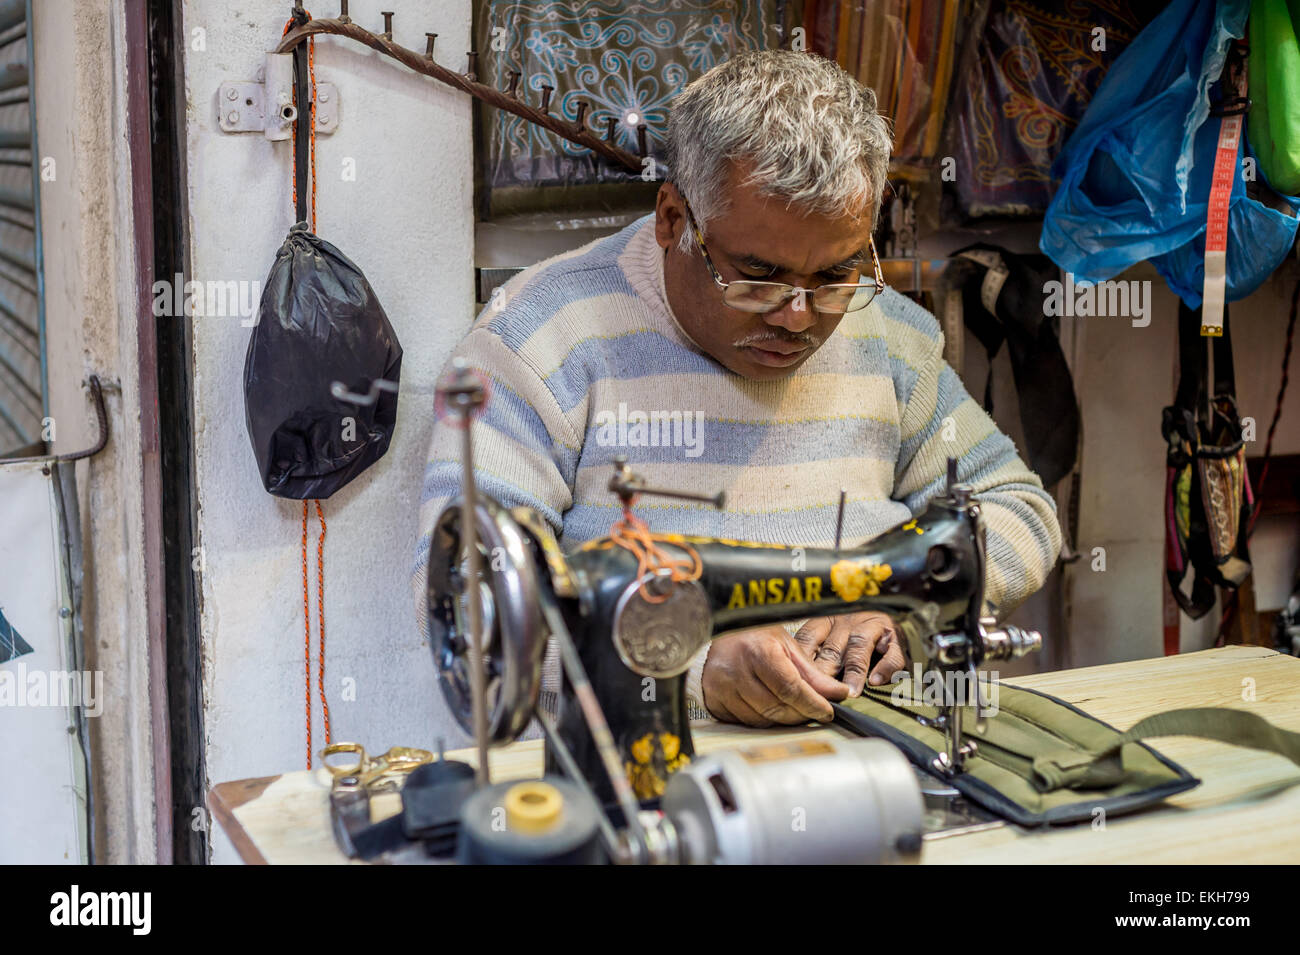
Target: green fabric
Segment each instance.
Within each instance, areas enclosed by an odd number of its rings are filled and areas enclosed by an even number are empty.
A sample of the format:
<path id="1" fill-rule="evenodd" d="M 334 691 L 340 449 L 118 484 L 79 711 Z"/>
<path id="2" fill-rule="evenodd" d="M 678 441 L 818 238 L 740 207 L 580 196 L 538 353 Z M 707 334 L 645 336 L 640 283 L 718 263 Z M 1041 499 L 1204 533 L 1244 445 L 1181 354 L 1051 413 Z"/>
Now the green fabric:
<path id="1" fill-rule="evenodd" d="M 1003 684 L 980 684 L 987 701 L 996 692 L 997 714 L 987 718 L 983 733 L 977 731 L 973 706 L 963 708 L 964 739 L 975 741 L 977 749 L 953 783 L 971 799 L 1019 823 L 1066 822 L 1089 818 L 1097 807 L 1123 812 L 1148 805 L 1200 782 L 1141 741 L 1174 734 L 1196 736 L 1277 753 L 1300 765 L 1300 734 L 1284 730 L 1247 711 L 1217 708 L 1175 710 L 1149 716 L 1124 733 L 1049 695 Z M 860 732 L 882 735 L 900 745 L 913 761 L 925 767 L 946 744 L 942 730 L 920 724 L 916 717 L 934 718 L 937 707 L 912 701 L 911 681 L 906 677 L 897 687 L 867 688 L 861 697 L 836 706 L 841 720 Z"/>
<path id="2" fill-rule="evenodd" d="M 1291 0 L 1255 0 L 1251 8 L 1248 31 L 1250 50 L 1248 58 L 1248 95 L 1253 102 L 1247 120 L 1248 138 L 1265 178 L 1273 188 L 1288 195 L 1300 195 L 1300 41 L 1296 38 L 1300 25 L 1300 2 Z"/>
<path id="3" fill-rule="evenodd" d="M 1050 788 L 1088 788 L 1089 780 L 1101 778 L 1107 771 L 1114 775 L 1115 753 L 1127 743 L 1164 736 L 1192 736 L 1262 750 L 1283 756 L 1300 766 L 1300 734 L 1274 726 L 1256 714 L 1227 708 L 1192 708 L 1162 712 L 1143 719 L 1107 746 L 1106 750 L 1095 755 L 1067 749 L 1038 756 L 1033 760 L 1034 773 Z"/>
<path id="4" fill-rule="evenodd" d="M 985 733 L 976 733 L 974 707 L 966 707 L 963 718 L 966 739 L 976 741 L 977 753 L 965 761 L 965 774 L 982 782 L 1035 815 L 1080 801 L 1079 789 L 1093 791 L 1098 798 L 1123 797 L 1189 778 L 1185 773 L 1139 743 L 1119 746 L 1120 732 L 1048 696 L 1003 684 L 981 685 L 982 692 L 996 691 L 997 715 L 986 720 Z M 938 708 L 911 702 L 910 680 L 906 679 L 896 687 L 868 688 L 862 696 L 843 704 L 849 709 L 892 727 L 937 753 L 946 747 L 943 731 L 917 723 L 916 716 L 935 717 Z M 1105 759 L 1096 758 L 1114 748 L 1118 751 Z"/>

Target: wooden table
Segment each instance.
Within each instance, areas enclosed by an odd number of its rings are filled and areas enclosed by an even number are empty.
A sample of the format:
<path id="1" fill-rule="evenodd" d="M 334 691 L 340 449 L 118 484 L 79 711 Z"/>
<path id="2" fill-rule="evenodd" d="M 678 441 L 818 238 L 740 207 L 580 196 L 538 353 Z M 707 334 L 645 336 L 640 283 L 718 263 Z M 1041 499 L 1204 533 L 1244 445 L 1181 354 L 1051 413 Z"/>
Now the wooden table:
<path id="1" fill-rule="evenodd" d="M 1171 736 L 1152 745 L 1203 781 L 1152 810 L 1108 820 L 1102 829 L 1085 823 L 1058 829 L 1028 830 L 1011 825 L 926 842 L 922 863 L 1300 863 L 1300 768 L 1282 757 L 1205 740 Z M 1025 676 L 1005 681 L 1050 693 L 1123 730 L 1153 712 L 1180 707 L 1219 706 L 1247 709 L 1286 729 L 1300 732 L 1300 660 L 1263 648 L 1233 646 L 1184 655 Z M 217 784 L 210 792 L 210 807 L 246 863 L 339 864 L 348 862 L 332 839 L 328 808 L 329 776 L 323 769 Z M 711 723 L 695 729 L 696 750 L 702 753 L 746 742 L 849 735 L 839 728 L 814 726 L 763 730 Z M 493 781 L 534 777 L 542 772 L 542 740 L 527 740 L 490 752 Z M 373 811 L 377 820 L 398 810 L 398 798 L 378 797 Z M 474 764 L 474 749 L 448 754 Z"/>

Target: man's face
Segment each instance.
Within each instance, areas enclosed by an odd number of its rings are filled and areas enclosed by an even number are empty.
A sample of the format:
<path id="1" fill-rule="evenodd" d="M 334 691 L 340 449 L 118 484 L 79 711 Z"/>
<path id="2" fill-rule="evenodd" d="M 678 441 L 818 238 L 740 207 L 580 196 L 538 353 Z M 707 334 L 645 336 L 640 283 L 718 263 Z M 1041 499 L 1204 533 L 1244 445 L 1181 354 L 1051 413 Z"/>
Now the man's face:
<path id="1" fill-rule="evenodd" d="M 775 380 L 791 375 L 829 338 L 843 316 L 815 311 L 811 295 L 794 298 L 778 310 L 764 315 L 741 311 L 724 304 L 722 295 L 692 237 L 690 254 L 679 252 L 678 241 L 682 233 L 691 229 L 682 195 L 671 183 L 659 190 L 656 208 L 656 239 L 666 251 L 665 284 L 670 306 L 684 330 L 693 341 L 727 369 L 752 380 Z M 834 216 L 804 213 L 798 207 L 788 209 L 784 200 L 760 196 L 756 188 L 741 187 L 747 170 L 733 164 L 725 187 L 729 202 L 726 212 L 703 227 L 706 248 L 724 283 L 748 279 L 777 282 L 810 289 L 827 283 L 857 283 L 862 265 L 869 262 L 869 207 Z"/>

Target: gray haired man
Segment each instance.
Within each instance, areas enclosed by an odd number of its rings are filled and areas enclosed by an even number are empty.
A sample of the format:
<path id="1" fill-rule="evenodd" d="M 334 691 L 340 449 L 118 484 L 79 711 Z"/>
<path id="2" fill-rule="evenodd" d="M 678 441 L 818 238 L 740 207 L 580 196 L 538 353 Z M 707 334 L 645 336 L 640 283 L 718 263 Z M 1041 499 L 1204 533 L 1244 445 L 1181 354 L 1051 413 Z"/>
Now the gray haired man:
<path id="1" fill-rule="evenodd" d="M 942 336 L 933 316 L 883 285 L 872 239 L 887 171 L 891 135 L 871 92 L 828 60 L 802 53 L 770 51 L 739 55 L 692 82 L 674 102 L 668 132 L 669 171 L 653 213 L 616 234 L 527 269 L 506 286 L 504 308 L 487 308 L 455 351 L 492 380 L 493 398 L 474 426 L 479 486 L 508 506 L 529 505 L 544 515 L 567 547 L 607 535 L 620 510 L 606 487 L 612 459 L 622 453 L 652 485 L 727 492 L 727 509 L 644 502 L 636 510 L 653 530 L 790 545 L 825 546 L 833 539 L 840 488 L 848 492 L 843 538 L 856 544 L 912 517 L 942 488 L 947 457 L 957 457 L 959 476 L 980 494 L 988 533 L 987 600 L 1004 613 L 1042 585 L 1061 547 L 1054 506 L 1040 482 L 942 359 Z M 794 634 L 780 626 L 718 637 L 693 662 L 686 689 L 692 702 L 718 719 L 761 725 L 830 719 L 830 704 L 885 681 L 907 663 L 889 617 L 862 613 L 806 621 Z M 413 584 L 423 622 L 425 569 L 431 524 L 459 487 L 458 434 L 441 423 L 433 433 L 422 498 L 420 544 Z M 691 417 L 699 429 L 688 446 L 646 426 L 666 416 Z M 616 417 L 628 427 L 602 426 Z"/>

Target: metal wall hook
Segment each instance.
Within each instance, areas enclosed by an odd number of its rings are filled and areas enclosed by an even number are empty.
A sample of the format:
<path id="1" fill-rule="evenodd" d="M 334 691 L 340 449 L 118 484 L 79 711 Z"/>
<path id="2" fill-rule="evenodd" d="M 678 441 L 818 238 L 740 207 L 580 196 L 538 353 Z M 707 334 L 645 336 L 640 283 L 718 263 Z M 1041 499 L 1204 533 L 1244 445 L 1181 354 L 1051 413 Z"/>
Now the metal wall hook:
<path id="1" fill-rule="evenodd" d="M 580 133 L 585 131 L 585 117 L 590 105 L 587 101 L 583 100 L 577 103 L 577 115 L 574 124 L 576 130 Z"/>
<path id="2" fill-rule="evenodd" d="M 393 38 L 392 23 L 394 13 L 387 11 L 381 11 L 384 21 L 384 28 L 383 37 L 391 42 Z"/>
<path id="3" fill-rule="evenodd" d="M 518 89 L 522 74 L 520 71 L 514 70 L 508 71 L 509 83 L 507 94 L 512 98 L 518 98 Z"/>
<path id="4" fill-rule="evenodd" d="M 638 154 L 640 158 L 644 158 L 648 154 L 647 139 L 647 125 L 643 123 L 637 126 L 637 134 Z"/>
<path id="5" fill-rule="evenodd" d="M 426 52 L 425 54 L 428 59 L 432 60 L 433 58 L 435 42 L 438 35 L 437 33 L 426 33 L 427 41 Z"/>
<path id="6" fill-rule="evenodd" d="M 539 109 L 543 113 L 549 112 L 550 102 L 552 94 L 555 90 L 552 86 L 544 84 L 541 88 L 542 92 L 542 97 Z"/>
<path id="7" fill-rule="evenodd" d="M 351 23 L 348 6 L 350 0 L 340 0 L 340 12 L 338 20 L 344 24 Z"/>
<path id="8" fill-rule="evenodd" d="M 375 404 L 381 391 L 389 392 L 394 394 L 398 393 L 398 383 L 386 379 L 378 378 L 372 381 L 369 390 L 365 395 L 352 392 L 340 381 L 331 382 L 330 393 L 335 399 L 363 407 L 371 406 Z"/>
<path id="9" fill-rule="evenodd" d="M 94 407 L 98 430 L 96 443 L 85 450 L 59 455 L 45 455 L 17 458 L 0 458 L 0 466 L 12 463 L 42 461 L 53 463 L 68 462 L 91 457 L 99 453 L 106 447 L 109 437 L 109 426 L 103 393 L 105 389 L 119 391 L 121 386 L 114 384 L 104 385 L 98 376 L 91 375 L 83 384 L 90 392 Z"/>
<path id="10" fill-rule="evenodd" d="M 642 172 L 641 158 L 582 127 L 549 112 L 552 91 L 544 87 L 540 109 L 509 95 L 505 91 L 478 81 L 477 52 L 468 52 L 468 72 L 462 73 L 441 66 L 428 55 L 404 48 L 385 36 L 378 35 L 340 17 L 336 19 L 313 19 L 296 26 L 281 38 L 274 53 L 288 53 L 312 37 L 323 35 L 341 36 L 355 41 L 393 59 L 417 73 L 428 76 L 484 102 L 543 128 L 567 141 L 596 153 L 630 173 Z M 437 34 L 426 34 L 430 39 Z"/>
<path id="11" fill-rule="evenodd" d="M 615 127 L 617 122 L 616 118 L 611 116 L 606 119 L 606 128 L 605 141 L 611 143 L 613 142 Z"/>

